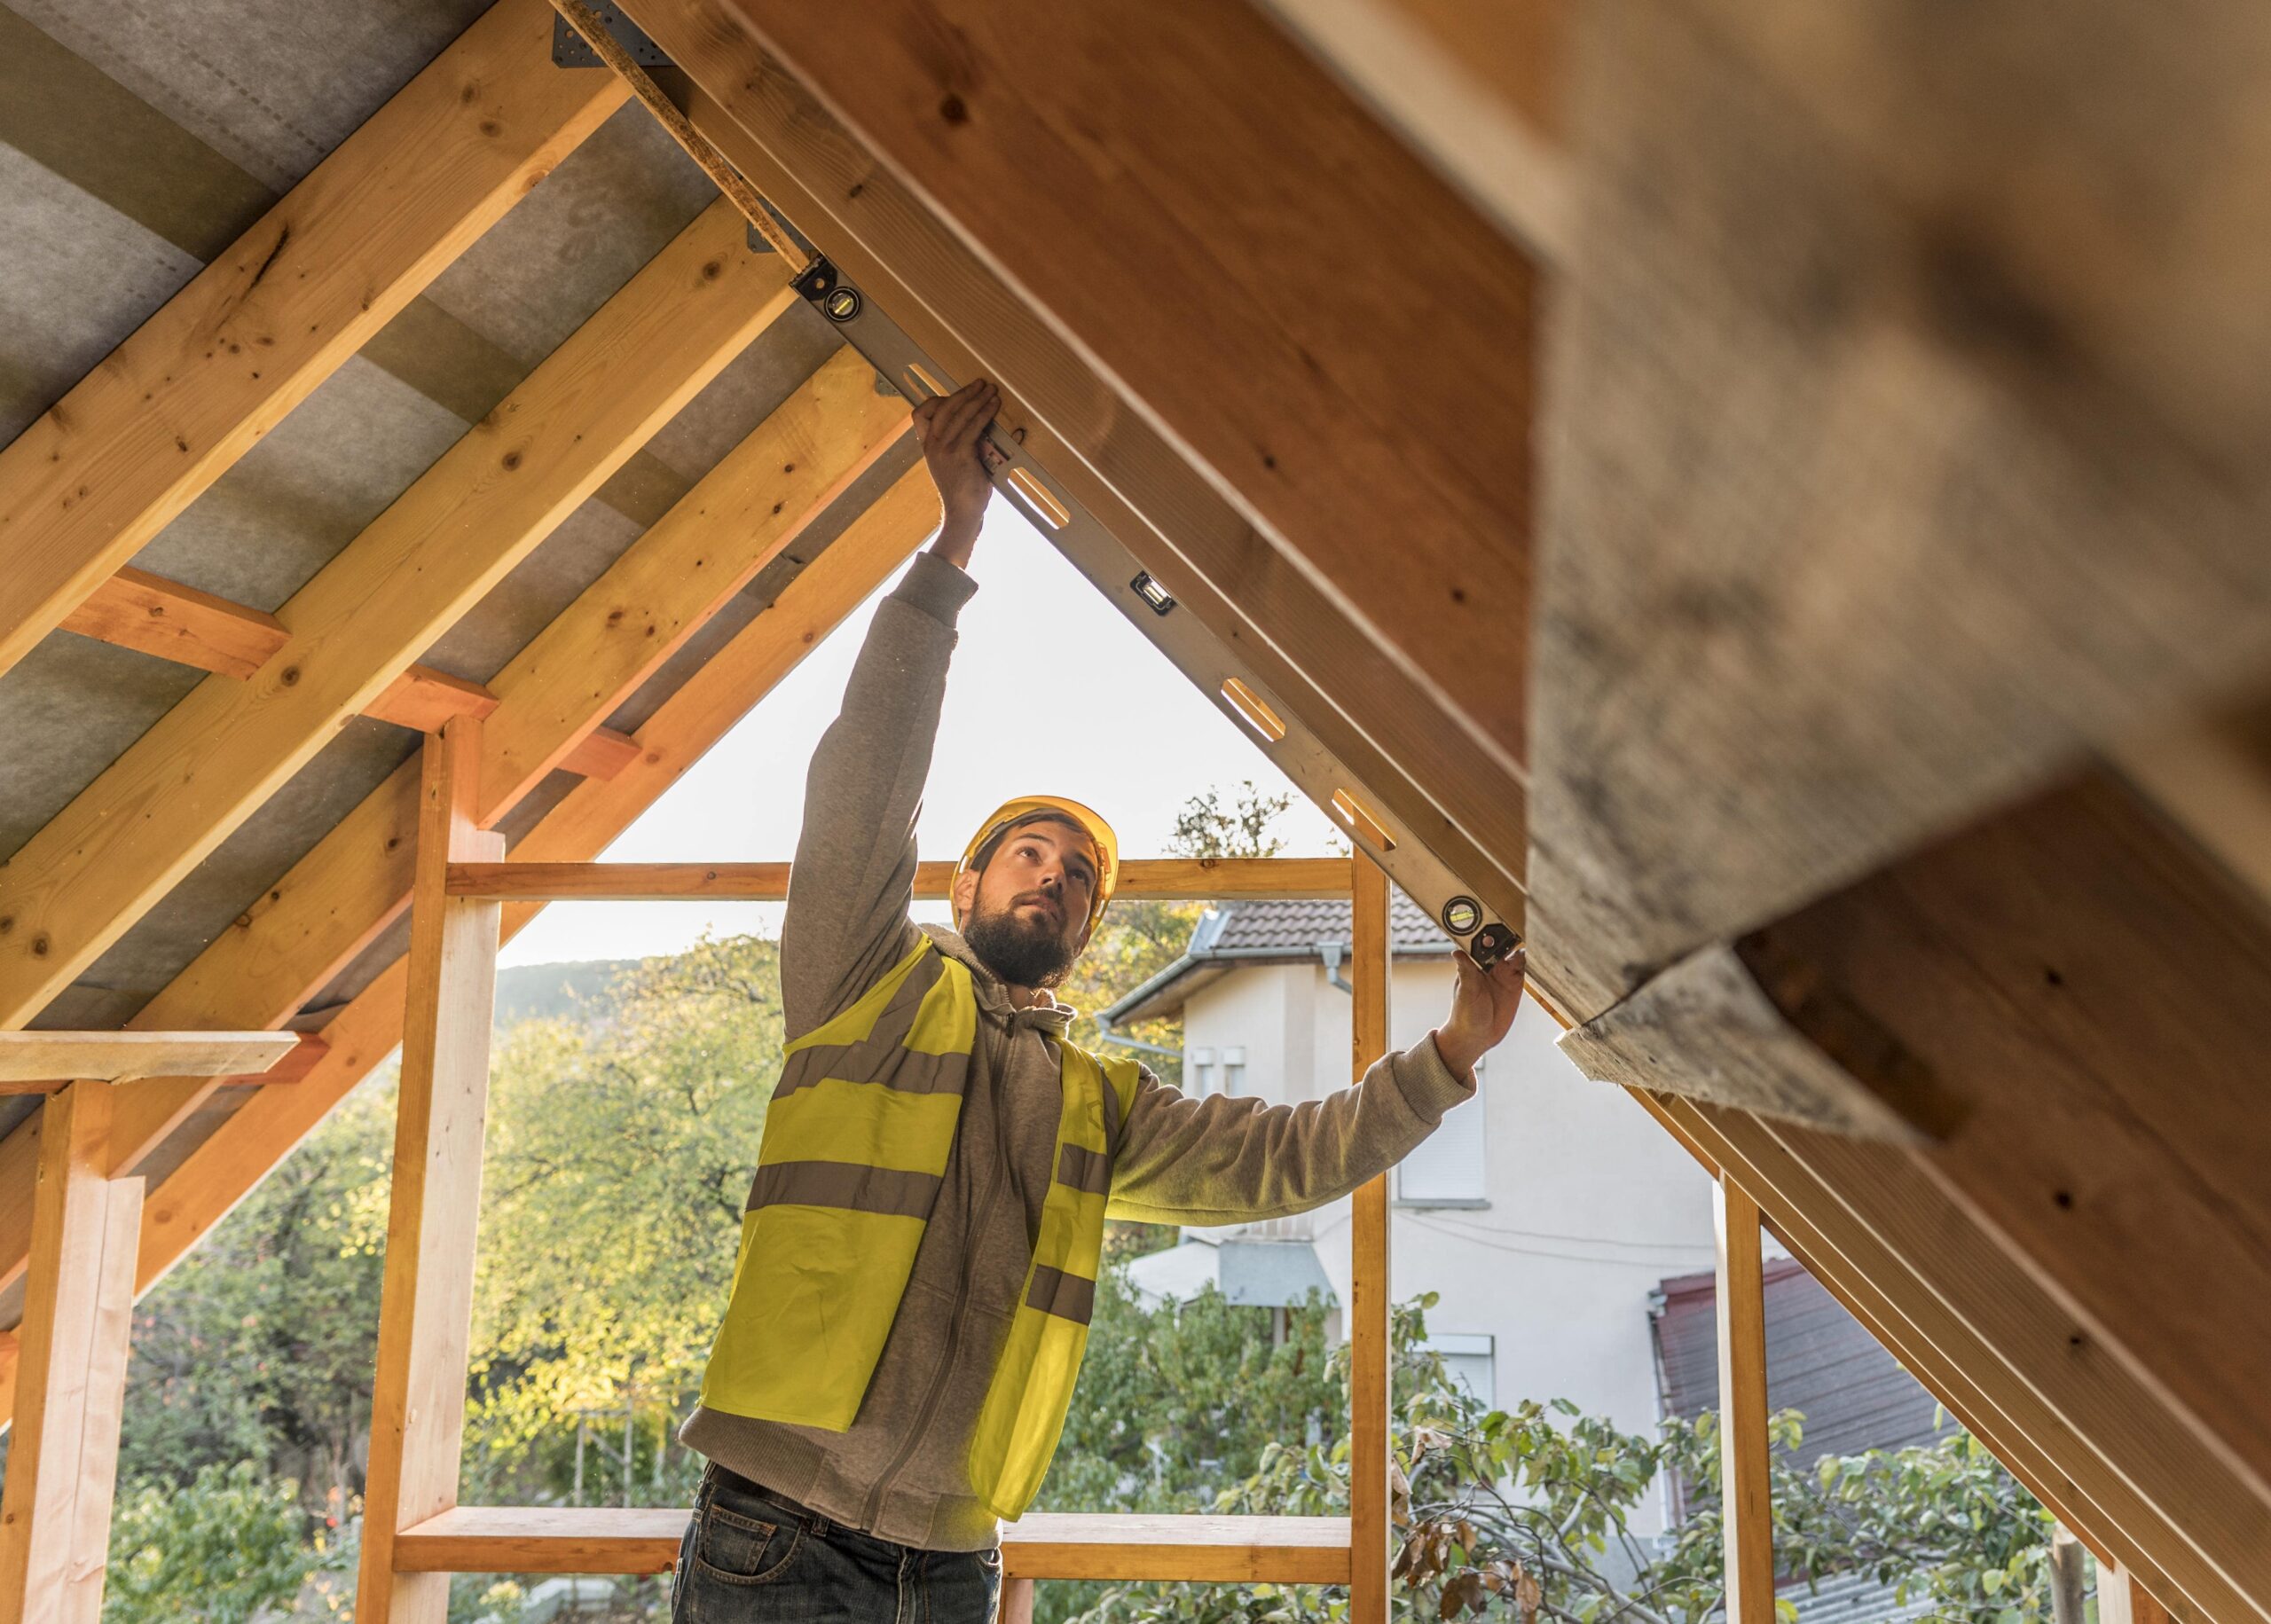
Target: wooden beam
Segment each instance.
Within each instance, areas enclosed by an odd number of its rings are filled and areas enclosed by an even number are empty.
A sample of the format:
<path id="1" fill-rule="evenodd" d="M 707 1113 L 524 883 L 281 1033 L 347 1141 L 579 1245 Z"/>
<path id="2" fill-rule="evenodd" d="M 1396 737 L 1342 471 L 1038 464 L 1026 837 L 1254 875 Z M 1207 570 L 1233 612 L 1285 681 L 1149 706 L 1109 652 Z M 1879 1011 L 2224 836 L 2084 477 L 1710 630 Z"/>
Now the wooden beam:
<path id="1" fill-rule="evenodd" d="M 588 780 L 566 796 L 523 838 L 516 850 L 549 861 L 585 859 L 604 848 L 691 767 L 936 530 L 939 506 L 926 472 L 917 467 L 902 477 L 797 576 L 773 603 L 688 679 L 640 729 L 641 759 L 613 781 Z M 262 1091 L 223 1123 L 153 1193 L 140 1241 L 136 1291 L 144 1292 L 261 1181 L 402 1038 L 406 978 L 404 961 L 397 959 L 323 1029 L 332 1049 L 300 1088 Z M 540 911 L 542 904 L 517 903 L 506 906 L 502 932 L 507 941 Z"/>
<path id="2" fill-rule="evenodd" d="M 289 640 L 290 632 L 275 616 L 128 566 L 104 580 L 88 599 L 59 623 L 63 630 L 217 674 L 248 679 Z"/>
<path id="3" fill-rule="evenodd" d="M 1392 1590 L 1390 1566 L 1394 1554 L 1392 1403 L 1392 1304 L 1389 1173 L 1382 1173 L 1358 1189 L 1351 1200 L 1352 1301 L 1349 1309 L 1351 1440 L 1349 1624 L 1387 1624 Z M 1352 1083 L 1358 1083 L 1390 1047 L 1391 931 L 1387 878 L 1379 867 L 1360 854 L 1353 858 L 1350 984 L 1352 987 Z"/>
<path id="4" fill-rule="evenodd" d="M 766 564 L 789 552 L 841 487 L 906 430 L 904 403 L 876 396 L 864 365 L 839 351 L 496 676 L 500 705 L 484 726 L 481 823 L 492 828 L 554 767 L 574 765 L 580 742 Z M 138 1028 L 224 1018 L 247 1025 L 281 1024 L 397 918 L 409 896 L 420 773 L 413 760 L 369 795 L 134 1018 Z M 835 623 L 828 584 L 866 568 L 879 542 L 926 522 L 920 494 L 897 490 L 853 527 L 853 545 L 833 545 L 782 599 L 813 636 Z M 0 1286 L 15 1277 L 23 1259 L 36 1130 L 25 1124 L 0 1142 Z M 201 1103 L 210 1088 L 190 1081 L 138 1093 L 123 1102 L 114 1138 L 130 1167 Z M 644 777 L 625 773 L 625 792 L 635 799 Z M 769 609 L 758 619 L 772 631 L 781 616 Z"/>
<path id="5" fill-rule="evenodd" d="M 169 1076 L 241 1077 L 263 1073 L 291 1054 L 300 1041 L 295 1033 L 273 1032 L 82 1032 L 41 1031 L 0 1032 L 0 1092 L 51 1092 L 79 1078 L 117 1082 Z M 22 1091 L 18 1085 L 38 1085 Z"/>
<path id="6" fill-rule="evenodd" d="M 1002 430 L 1040 460 L 1055 481 L 1171 592 L 1220 648 L 1192 653 L 1127 591 L 1129 570 L 1105 572 L 1097 560 L 1073 554 L 1073 562 L 1210 694 L 1228 670 L 1242 676 L 1330 759 L 1327 773 L 1360 791 L 1502 916 L 1520 924 L 1526 840 L 1522 782 L 1468 745 L 1457 725 L 1422 725 L 1442 709 L 1289 561 L 1259 539 L 1248 521 L 1003 280 L 712 4 L 654 8 L 647 24 L 722 100 L 698 89 L 689 106 L 693 120 L 955 379 L 986 374 L 1003 384 Z M 1272 757 L 1321 804 L 1331 795 L 1282 752 Z"/>
<path id="7" fill-rule="evenodd" d="M 1574 184 L 1559 148 L 1560 69 L 1570 8 L 1559 0 L 1255 0 L 1329 62 L 1365 102 L 1506 231 L 1548 264 L 1567 254 L 1575 228 Z"/>
<path id="8" fill-rule="evenodd" d="M 110 578 L 83 607 L 65 622 L 63 629 L 217 674 L 248 679 L 289 639 L 289 632 L 273 616 L 129 568 Z M 364 708 L 363 716 L 424 733 L 435 731 L 451 716 L 488 717 L 500 702 L 493 688 L 414 663 Z M 636 747 L 620 732 L 600 727 L 578 742 L 560 765 L 582 776 L 610 776 L 626 764 Z"/>
<path id="9" fill-rule="evenodd" d="M 365 716 L 421 733 L 436 733 L 448 719 L 457 717 L 483 719 L 494 711 L 500 700 L 488 686 L 455 677 L 420 663 L 408 666 L 362 709 Z"/>
<path id="10" fill-rule="evenodd" d="M 420 292 L 626 98 L 612 75 L 555 69 L 547 51 L 552 11 L 540 0 L 500 0 L 51 409 L 0 452 L 0 550 L 11 561 L 0 585 L 0 671 L 7 669 L 93 595 L 106 580 Z"/>
<path id="11" fill-rule="evenodd" d="M 559 763 L 559 768 L 582 777 L 611 780 L 639 759 L 640 747 L 635 737 L 615 729 L 601 726 L 585 735 Z"/>
<path id="12" fill-rule="evenodd" d="M 142 1204 L 143 1181 L 108 1177 L 111 1085 L 85 1080 L 46 1101 L 34 1251 L 20 1334 L 19 1413 L 0 1508 L 0 1616 L 26 1624 L 99 1624 L 131 1322 L 133 1256 Z"/>
<path id="13" fill-rule="evenodd" d="M 693 898 L 782 902 L 787 897 L 791 866 L 785 862 L 727 863 L 535 863 L 515 859 L 500 863 L 453 865 L 448 881 L 452 896 L 561 900 L 672 900 Z M 1121 862 L 1116 898 L 1181 901 L 1258 897 L 1330 898 L 1350 894 L 1349 859 L 1129 859 Z M 955 863 L 927 860 L 918 865 L 914 894 L 920 899 L 942 900 L 949 894 Z"/>
<path id="14" fill-rule="evenodd" d="M 1782 1024 L 1783 1037 L 1758 1063 L 1803 1048 L 1814 1071 L 1833 1070 L 1882 1100 L 1924 1103 L 1936 1136 L 1901 1151 L 2045 1288 L 2080 1311 L 2086 1338 L 2126 1361 L 2201 1445 L 2223 1455 L 2271 1498 L 2271 1404 L 2243 1347 L 2271 1329 L 2271 1201 L 2258 1172 L 2271 1153 L 2271 1118 L 2261 1110 L 2261 1011 L 2271 1008 L 2271 922 L 2256 898 L 2110 774 L 2094 770 L 1952 836 L 1746 938 L 1733 950 L 1759 1003 Z M 1721 1010 L 1699 1000 L 1658 1006 L 1659 1022 L 1633 1024 L 1624 1036 L 1626 1074 L 1672 1086 L 1686 1047 L 1717 1043 Z"/>
<path id="15" fill-rule="evenodd" d="M 2251 702 L 2157 726 L 2112 748 L 2108 754 L 2114 767 L 2140 792 L 2264 899 L 2271 900 L 2271 697 L 2259 697 Z"/>
<path id="16" fill-rule="evenodd" d="M 1724 1611 L 1729 1624 L 1774 1624 L 1775 1607 L 1762 1239 L 1759 1209 L 1748 1195 L 1722 1176 L 1714 1186 L 1717 1251 L 1716 1311 L 1719 1387 L 1722 1526 L 1725 1589 Z"/>
<path id="17" fill-rule="evenodd" d="M 494 901 L 450 898 L 444 884 L 449 862 L 502 854 L 503 837 L 476 826 L 481 724 L 459 717 L 426 745 L 401 1073 L 356 1614 L 390 1624 L 442 1624 L 447 1610 L 447 1581 L 430 1577 L 397 1579 L 393 1547 L 397 1532 L 457 1504 L 494 1000 L 501 909 Z"/>
<path id="18" fill-rule="evenodd" d="M 1011 1579 L 1083 1579 L 1120 1581 L 1180 1580 L 1226 1583 L 1348 1583 L 1349 1522 L 1340 1518 L 1031 1514 L 1002 1530 L 1004 1572 Z M 679 1508 L 458 1507 L 404 1532 L 396 1549 L 403 1572 L 427 1573 L 661 1573 L 672 1568 L 689 1513 Z"/>
<path id="19" fill-rule="evenodd" d="M 251 683 L 211 676 L 177 703 L 0 868 L 0 1027 L 22 1026 L 324 745 L 342 718 L 362 710 L 791 302 L 777 257 L 748 254 L 737 216 L 720 202 L 688 228 L 296 594 L 280 614 L 294 639 Z"/>
<path id="20" fill-rule="evenodd" d="M 1835 18 L 1720 0 L 1570 6 L 1569 162 L 1583 177 L 1584 220 L 1557 284 L 1536 624 L 1532 968 L 1589 1019 L 1678 958 L 1750 930 L 2071 770 L 2079 758 L 2258 679 L 2271 663 L 2271 465 L 2254 453 L 2271 428 L 2271 312 L 2217 290 L 2271 283 L 2271 234 L 2237 230 L 2227 200 L 2252 171 L 2224 134 L 2256 115 L 2262 89 L 2236 67 L 2271 48 L 2271 15 L 2244 4 L 2216 4 L 2174 43 L 2115 0 L 2065 7 L 2055 41 L 1974 10 L 1929 31 L 1900 0 L 1836 7 Z M 2122 184 L 2074 191 L 2055 154 L 2083 153 Z"/>
<path id="21" fill-rule="evenodd" d="M 2221 1457 L 2171 1417 L 2167 1398 L 2142 1384 L 2071 1309 L 2047 1292 L 1980 1225 L 1895 1147 L 1854 1142 L 1675 1097 L 1635 1094 L 1652 1110 L 1670 1117 L 1759 1199 L 1777 1236 L 2056 1516 L 2099 1552 L 2144 1570 L 2210 1618 L 2271 1618 L 2271 1505 Z"/>
<path id="22" fill-rule="evenodd" d="M 1132 404 L 1190 456 L 1255 527 L 1466 726 L 1471 744 L 1517 772 L 1525 755 L 1530 369 L 1535 276 L 1521 255 L 1351 99 L 1296 43 L 1244 5 L 1191 10 L 1128 1 L 1036 11 L 1007 0 L 879 0 L 847 20 L 784 0 L 724 0 L 743 24 L 1068 339 L 1120 381 Z M 1352 252 L 1353 218 L 1395 243 L 1393 254 Z M 703 9 L 699 0 L 646 0 L 640 17 Z M 698 58 L 679 63 L 722 101 L 736 88 L 710 82 Z M 1398 537 L 1396 568 L 1383 569 L 1380 537 Z"/>

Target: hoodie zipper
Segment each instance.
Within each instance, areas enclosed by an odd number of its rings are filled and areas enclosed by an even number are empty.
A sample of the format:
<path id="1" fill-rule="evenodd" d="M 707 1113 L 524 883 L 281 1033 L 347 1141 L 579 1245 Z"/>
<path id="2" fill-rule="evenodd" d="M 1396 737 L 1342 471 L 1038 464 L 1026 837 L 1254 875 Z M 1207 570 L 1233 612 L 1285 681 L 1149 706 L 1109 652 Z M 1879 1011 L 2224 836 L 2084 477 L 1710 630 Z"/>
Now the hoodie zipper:
<path id="1" fill-rule="evenodd" d="M 994 1104 L 994 1165 L 982 1197 L 965 1246 L 958 1291 L 942 1352 L 909 1436 L 871 1489 L 864 1511 L 862 1526 L 875 1528 L 887 1492 L 927 1436 L 955 1362 L 974 1282 L 979 1241 L 986 1235 L 1010 1163 L 1010 1149 L 1003 1136 L 1004 1124 L 997 1092 Z M 1007 1035 L 1014 1040 L 1014 1025 Z"/>

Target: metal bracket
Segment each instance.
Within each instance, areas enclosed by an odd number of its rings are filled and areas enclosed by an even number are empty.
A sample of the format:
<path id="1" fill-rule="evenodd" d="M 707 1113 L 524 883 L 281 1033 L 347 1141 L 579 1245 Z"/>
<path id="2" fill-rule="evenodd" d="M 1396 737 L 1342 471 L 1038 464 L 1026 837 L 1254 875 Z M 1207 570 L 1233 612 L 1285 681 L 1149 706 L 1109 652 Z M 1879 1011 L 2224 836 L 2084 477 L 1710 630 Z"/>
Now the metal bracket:
<path id="1" fill-rule="evenodd" d="M 650 68 L 673 66 L 670 58 L 638 25 L 616 7 L 601 2 L 590 7 L 609 33 L 640 66 Z M 563 17 L 555 14 L 553 20 L 553 60 L 558 67 L 599 67 L 607 66 Z"/>

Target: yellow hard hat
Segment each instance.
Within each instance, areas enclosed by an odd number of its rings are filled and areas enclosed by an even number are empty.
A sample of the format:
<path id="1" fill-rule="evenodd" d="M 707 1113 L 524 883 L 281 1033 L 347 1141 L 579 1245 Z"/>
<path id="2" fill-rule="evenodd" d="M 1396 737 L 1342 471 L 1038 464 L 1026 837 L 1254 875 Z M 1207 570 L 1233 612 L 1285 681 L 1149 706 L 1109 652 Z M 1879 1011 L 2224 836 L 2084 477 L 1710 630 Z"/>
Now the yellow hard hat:
<path id="1" fill-rule="evenodd" d="M 1023 796 L 1005 803 L 985 820 L 967 844 L 955 869 L 956 884 L 989 840 L 1036 812 L 1057 812 L 1070 819 L 1089 837 L 1096 852 L 1098 870 L 1088 924 L 1092 932 L 1116 886 L 1119 860 L 1116 837 L 1110 825 L 1090 808 L 1064 796 Z"/>

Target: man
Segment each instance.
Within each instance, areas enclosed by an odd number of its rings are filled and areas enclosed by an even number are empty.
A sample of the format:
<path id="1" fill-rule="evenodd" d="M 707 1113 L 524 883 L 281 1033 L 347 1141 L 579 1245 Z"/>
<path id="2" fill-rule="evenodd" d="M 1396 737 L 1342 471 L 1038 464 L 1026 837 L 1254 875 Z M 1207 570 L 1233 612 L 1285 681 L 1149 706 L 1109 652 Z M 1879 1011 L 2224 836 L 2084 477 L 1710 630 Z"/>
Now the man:
<path id="1" fill-rule="evenodd" d="M 878 608 L 837 718 L 815 750 L 781 941 L 782 989 L 790 1052 L 770 1106 L 730 1301 L 684 1441 L 710 1459 L 677 1568 L 672 1617 L 681 1624 L 984 1624 L 999 1600 L 998 1522 L 1029 1505 L 1056 1447 L 1084 1345 L 1105 1214 L 1173 1223 L 1218 1224 L 1300 1212 L 1340 1196 L 1402 1158 L 1474 1088 L 1473 1064 L 1509 1030 L 1522 989 L 1520 957 L 1486 975 L 1462 953 L 1450 1016 L 1426 1041 L 1375 1064 L 1359 1087 L 1297 1107 L 1183 1095 L 1128 1061 L 1091 1055 L 1065 1040 L 1074 1013 L 1050 996 L 1095 929 L 1117 878 L 1112 832 L 1086 806 L 1046 796 L 1010 802 L 974 835 L 953 883 L 954 930 L 909 922 L 916 820 L 960 608 L 977 588 L 966 572 L 991 490 L 978 448 L 1000 398 L 983 381 L 916 409 L 915 428 L 943 504 L 941 533 Z M 1001 729 L 1003 764 L 1043 777 L 1058 734 L 1022 716 Z"/>

